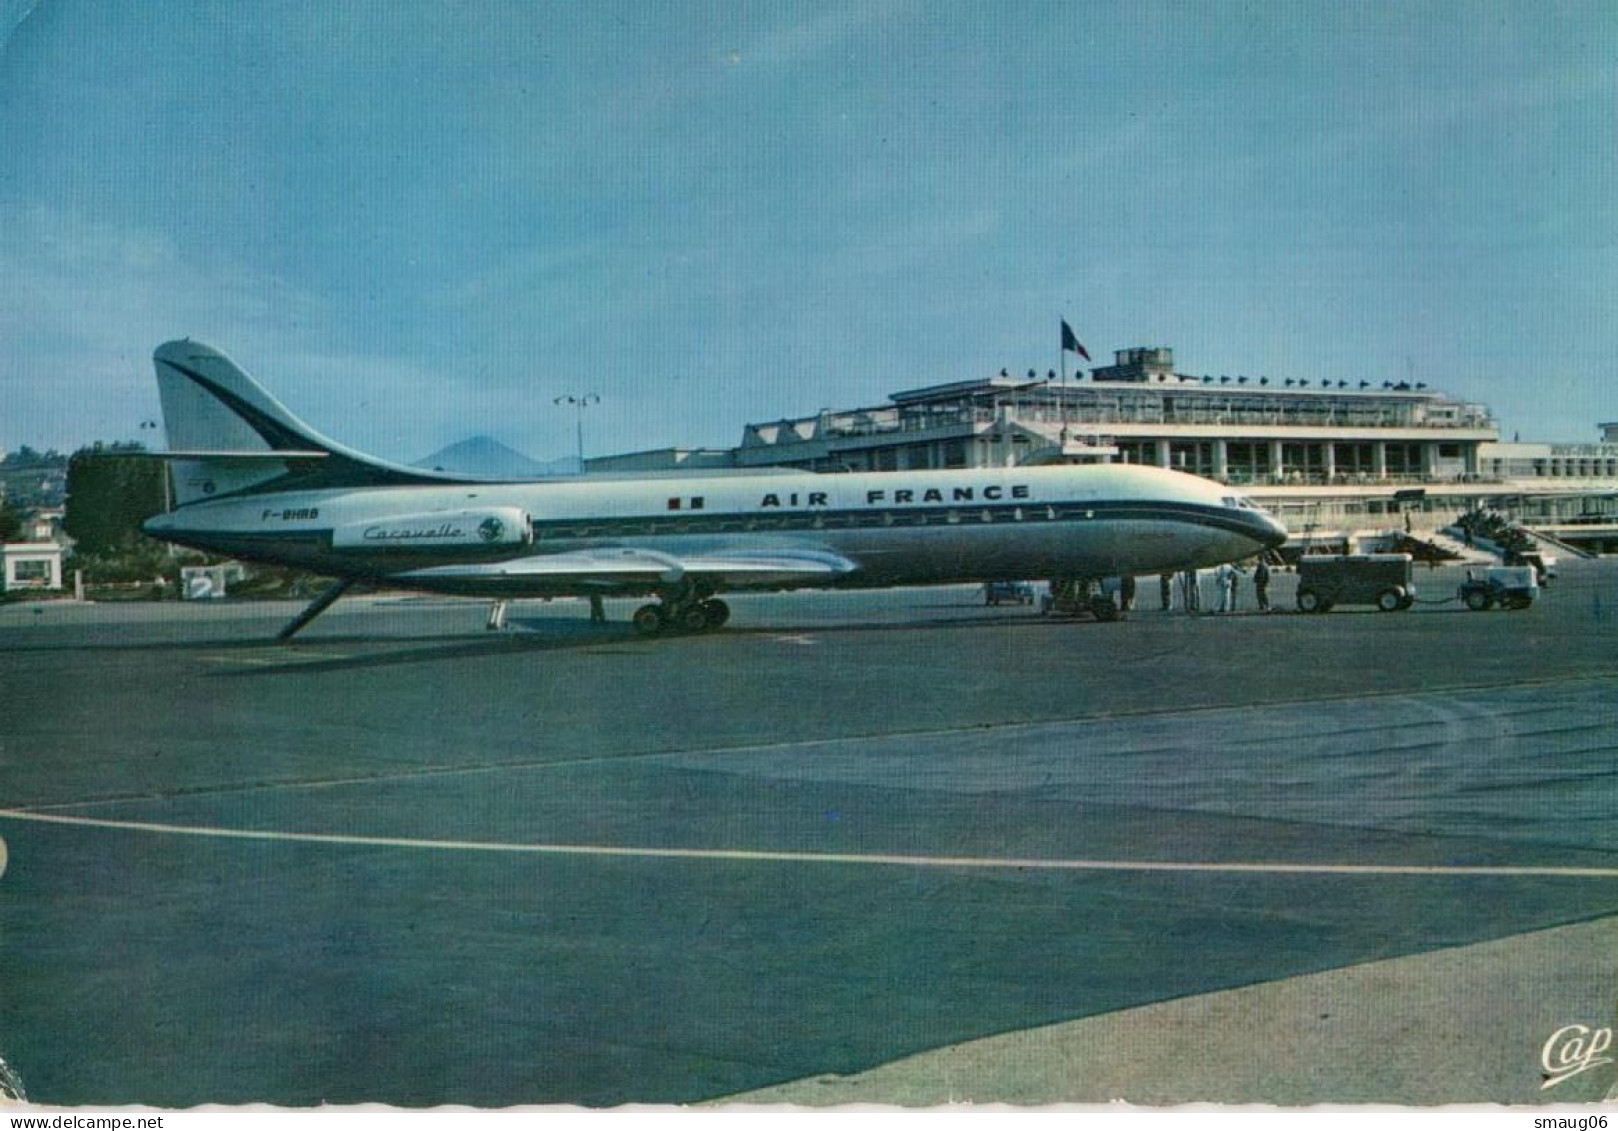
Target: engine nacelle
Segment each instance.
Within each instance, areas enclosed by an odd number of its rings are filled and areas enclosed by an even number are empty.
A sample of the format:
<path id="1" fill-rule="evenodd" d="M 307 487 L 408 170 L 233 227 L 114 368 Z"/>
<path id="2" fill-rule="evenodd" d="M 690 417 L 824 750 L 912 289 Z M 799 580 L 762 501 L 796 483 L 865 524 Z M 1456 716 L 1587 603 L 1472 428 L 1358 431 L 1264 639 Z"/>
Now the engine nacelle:
<path id="1" fill-rule="evenodd" d="M 512 549 L 532 542 L 532 529 L 528 517 L 522 510 L 512 507 L 494 507 L 479 510 L 441 511 L 390 517 L 335 526 L 332 535 L 332 548 L 337 551 L 358 551 L 371 553 L 395 551 L 424 552 Z"/>

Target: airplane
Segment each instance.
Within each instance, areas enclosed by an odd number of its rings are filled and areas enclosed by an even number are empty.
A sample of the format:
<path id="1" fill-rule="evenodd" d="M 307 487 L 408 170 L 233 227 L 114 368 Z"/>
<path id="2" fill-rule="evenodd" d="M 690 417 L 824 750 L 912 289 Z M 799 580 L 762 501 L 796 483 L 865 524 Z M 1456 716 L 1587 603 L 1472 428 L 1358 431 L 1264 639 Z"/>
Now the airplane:
<path id="1" fill-rule="evenodd" d="M 304 424 L 222 352 L 185 338 L 158 346 L 154 360 L 169 450 L 148 454 L 168 462 L 174 507 L 143 523 L 151 537 L 216 554 L 308 570 L 337 580 L 278 634 L 287 641 L 359 581 L 420 591 L 494 598 L 503 623 L 504 600 L 527 597 L 652 596 L 631 618 L 641 635 L 707 631 L 725 624 L 731 613 L 720 592 L 954 584 L 1030 578 L 1097 579 L 1192 569 L 1250 557 L 1282 545 L 1288 533 L 1275 518 L 1228 486 L 1168 469 L 1136 465 L 1055 465 L 827 474 L 781 470 L 682 477 L 497 481 L 390 463 L 344 447 Z M 1097 596 L 1097 619 L 1117 617 L 1111 599 Z"/>

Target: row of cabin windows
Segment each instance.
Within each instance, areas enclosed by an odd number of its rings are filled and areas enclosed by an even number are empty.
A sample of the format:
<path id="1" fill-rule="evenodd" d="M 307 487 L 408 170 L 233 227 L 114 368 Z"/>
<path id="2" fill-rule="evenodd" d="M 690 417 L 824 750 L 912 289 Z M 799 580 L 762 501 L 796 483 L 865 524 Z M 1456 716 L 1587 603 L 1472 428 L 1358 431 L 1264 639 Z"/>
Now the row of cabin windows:
<path id="1" fill-rule="evenodd" d="M 609 523 L 534 523 L 534 535 L 537 540 L 584 540 L 642 534 L 701 533 L 740 533 L 758 531 L 840 529 L 929 526 L 1094 518 L 1096 510 L 1071 504 L 1063 507 L 1034 505 L 1009 508 L 968 508 L 897 510 L 866 512 L 837 511 L 825 513 L 799 512 L 742 516 L 721 515 L 668 518 L 625 519 Z"/>

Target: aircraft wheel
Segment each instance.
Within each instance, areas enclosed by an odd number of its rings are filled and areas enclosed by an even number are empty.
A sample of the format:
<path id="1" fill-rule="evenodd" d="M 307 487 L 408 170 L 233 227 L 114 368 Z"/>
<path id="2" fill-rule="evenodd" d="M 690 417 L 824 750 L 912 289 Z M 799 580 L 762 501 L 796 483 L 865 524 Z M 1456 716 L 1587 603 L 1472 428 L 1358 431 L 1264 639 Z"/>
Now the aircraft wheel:
<path id="1" fill-rule="evenodd" d="M 1303 589 L 1297 592 L 1296 601 L 1299 611 L 1307 613 L 1325 612 L 1325 603 L 1315 591 L 1308 589 Z"/>
<path id="2" fill-rule="evenodd" d="M 663 631 L 665 624 L 662 608 L 655 604 L 648 604 L 637 609 L 632 618 L 632 625 L 638 634 L 644 636 L 653 636 Z"/>
<path id="3" fill-rule="evenodd" d="M 706 624 L 709 629 L 716 629 L 727 623 L 730 616 L 730 609 L 727 603 L 722 600 L 715 598 L 703 602 L 702 607 L 706 615 Z"/>
<path id="4" fill-rule="evenodd" d="M 1487 611 L 1493 605 L 1493 599 L 1486 591 L 1479 589 L 1474 589 L 1467 592 L 1464 598 L 1467 608 L 1475 612 Z"/>
<path id="5" fill-rule="evenodd" d="M 702 632 L 711 626 L 708 613 L 703 602 L 692 604 L 680 611 L 675 619 L 681 631 L 692 633 Z"/>
<path id="6" fill-rule="evenodd" d="M 1377 599 L 1377 606 L 1380 611 L 1387 612 L 1397 611 L 1404 607 L 1402 597 L 1398 591 L 1390 588 L 1379 593 Z"/>

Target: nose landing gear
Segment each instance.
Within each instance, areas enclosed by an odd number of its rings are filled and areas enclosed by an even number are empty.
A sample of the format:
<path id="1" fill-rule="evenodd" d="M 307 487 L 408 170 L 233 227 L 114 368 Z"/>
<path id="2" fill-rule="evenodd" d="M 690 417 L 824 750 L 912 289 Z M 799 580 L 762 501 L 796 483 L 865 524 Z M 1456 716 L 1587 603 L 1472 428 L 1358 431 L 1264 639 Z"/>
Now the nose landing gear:
<path id="1" fill-rule="evenodd" d="M 1111 622 L 1121 619 L 1123 612 L 1112 595 L 1104 590 L 1101 583 L 1092 579 L 1056 579 L 1051 582 L 1050 591 L 1042 602 L 1042 612 L 1047 615 L 1054 613 L 1073 615 L 1088 613 L 1101 622 Z"/>

